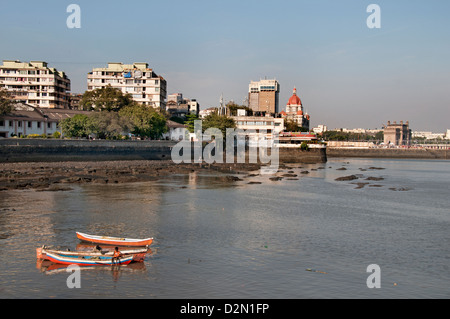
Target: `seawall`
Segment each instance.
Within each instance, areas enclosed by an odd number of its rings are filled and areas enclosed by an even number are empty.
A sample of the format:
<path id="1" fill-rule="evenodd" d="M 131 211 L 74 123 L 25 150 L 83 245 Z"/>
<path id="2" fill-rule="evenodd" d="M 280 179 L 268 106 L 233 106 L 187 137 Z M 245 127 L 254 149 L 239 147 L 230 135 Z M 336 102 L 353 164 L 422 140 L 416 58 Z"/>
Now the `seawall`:
<path id="1" fill-rule="evenodd" d="M 55 162 L 88 161 L 151 160 L 171 160 L 172 148 L 178 143 L 171 141 L 133 141 L 129 140 L 121 141 L 95 140 L 69 140 L 47 139 L 22 139 L 13 138 L 9 139 L 0 139 L 0 163 L 29 162 Z M 326 149 L 311 149 L 304 151 L 297 149 L 281 148 L 279 151 L 279 163 L 323 163 L 327 161 Z M 195 147 L 191 147 L 192 152 Z"/>
<path id="2" fill-rule="evenodd" d="M 171 148 L 176 143 L 169 141 L 133 141 L 129 140 L 123 141 L 91 140 L 68 140 L 46 139 L 0 139 L 0 162 L 50 162 L 73 161 L 106 161 L 129 160 L 167 160 L 171 158 Z"/>
<path id="3" fill-rule="evenodd" d="M 329 158 L 338 157 L 350 158 L 350 157 L 373 158 L 387 158 L 410 159 L 450 159 L 450 150 L 440 149 L 361 149 L 339 148 L 335 148 L 327 147 L 327 155 Z"/>

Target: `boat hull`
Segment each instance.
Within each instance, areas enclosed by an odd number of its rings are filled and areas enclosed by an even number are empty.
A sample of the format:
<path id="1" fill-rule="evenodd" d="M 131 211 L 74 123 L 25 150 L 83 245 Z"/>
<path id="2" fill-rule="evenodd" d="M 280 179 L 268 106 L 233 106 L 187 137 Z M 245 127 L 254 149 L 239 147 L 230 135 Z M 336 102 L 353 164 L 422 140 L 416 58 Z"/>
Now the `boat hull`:
<path id="1" fill-rule="evenodd" d="M 94 266 L 101 265 L 105 266 L 112 265 L 127 265 L 133 260 L 133 256 L 131 255 L 120 257 L 118 261 L 113 261 L 112 258 L 104 259 L 97 258 L 93 257 L 89 258 L 77 257 L 79 258 L 73 257 L 66 257 L 55 253 L 47 252 L 46 255 L 49 260 L 55 263 L 60 264 L 68 265 L 89 266 Z"/>
<path id="2" fill-rule="evenodd" d="M 152 244 L 153 238 L 140 239 L 120 238 L 116 237 L 100 236 L 90 235 L 78 232 L 76 237 L 82 241 L 97 244 L 109 245 L 122 246 L 148 246 Z"/>
<path id="3" fill-rule="evenodd" d="M 36 251 L 37 259 L 48 260 L 47 253 L 48 252 L 65 257 L 72 258 L 78 258 L 82 257 L 91 258 L 110 259 L 114 256 L 112 251 L 103 253 L 99 252 L 75 251 L 62 251 L 43 248 L 37 248 Z M 145 249 L 138 249 L 120 250 L 123 255 L 132 255 L 133 257 L 132 262 L 144 262 L 146 255 L 149 251 L 146 247 Z"/>

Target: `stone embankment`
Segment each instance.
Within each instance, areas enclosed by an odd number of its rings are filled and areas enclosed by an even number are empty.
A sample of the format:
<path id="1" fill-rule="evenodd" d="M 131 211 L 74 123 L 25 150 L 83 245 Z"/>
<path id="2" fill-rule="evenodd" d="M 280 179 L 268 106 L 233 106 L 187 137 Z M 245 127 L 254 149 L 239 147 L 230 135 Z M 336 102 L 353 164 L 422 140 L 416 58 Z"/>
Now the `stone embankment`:
<path id="1" fill-rule="evenodd" d="M 353 157 L 368 158 L 387 158 L 410 159 L 450 159 L 450 150 L 440 149 L 386 149 L 382 148 L 378 149 L 362 149 L 354 148 L 356 149 L 346 148 L 335 148 L 327 147 L 327 157 L 332 158 L 338 157 L 349 158 Z"/>

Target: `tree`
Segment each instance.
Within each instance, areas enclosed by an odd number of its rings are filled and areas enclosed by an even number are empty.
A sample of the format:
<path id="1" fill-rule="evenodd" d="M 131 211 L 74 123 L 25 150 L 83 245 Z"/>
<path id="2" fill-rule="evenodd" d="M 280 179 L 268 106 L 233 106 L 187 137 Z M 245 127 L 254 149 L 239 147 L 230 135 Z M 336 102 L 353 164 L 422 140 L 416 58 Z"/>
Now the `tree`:
<path id="1" fill-rule="evenodd" d="M 242 109 L 246 110 L 247 116 L 252 116 L 253 114 L 253 110 L 247 106 L 235 104 L 234 102 L 230 102 L 225 106 L 229 109 L 230 115 L 235 116 L 237 116 L 237 110 Z"/>
<path id="2" fill-rule="evenodd" d="M 90 133 L 96 134 L 99 138 L 110 139 L 120 139 L 125 134 L 129 133 L 132 129 L 133 125 L 132 121 L 128 118 L 116 112 L 93 112 L 89 117 L 91 121 L 89 127 Z"/>
<path id="3" fill-rule="evenodd" d="M 88 110 L 113 111 L 118 111 L 123 108 L 127 106 L 131 105 L 135 103 L 132 99 L 131 94 L 123 94 L 120 89 L 114 88 L 109 85 L 108 86 L 97 89 L 90 91 L 86 91 L 83 95 L 81 99 L 80 104 L 84 110 Z"/>
<path id="4" fill-rule="evenodd" d="M 286 120 L 285 125 L 285 130 L 288 132 L 298 132 L 300 127 L 298 125 L 295 121 L 291 120 Z"/>
<path id="5" fill-rule="evenodd" d="M 166 119 L 164 115 L 154 109 L 154 108 L 139 104 L 134 104 L 125 107 L 118 112 L 123 117 L 127 118 L 130 122 L 131 128 L 132 133 L 140 136 L 149 137 L 153 139 L 160 138 L 167 130 Z"/>
<path id="6" fill-rule="evenodd" d="M 287 120 L 285 123 L 285 130 L 288 132 L 309 132 L 309 130 L 307 127 L 299 126 L 295 121 L 291 120 Z"/>
<path id="7" fill-rule="evenodd" d="M 64 119 L 59 122 L 59 126 L 60 126 L 62 131 L 65 136 L 70 138 L 73 137 L 86 137 L 90 134 L 92 130 L 93 124 L 89 116 L 82 114 L 78 114 L 72 117 Z"/>
<path id="8" fill-rule="evenodd" d="M 226 129 L 229 128 L 236 128 L 236 124 L 234 120 L 232 118 L 228 117 L 225 115 L 220 115 L 216 113 L 212 113 L 207 116 L 204 119 L 202 123 L 202 130 L 204 131 L 209 128 L 215 128 L 219 129 L 222 133 L 225 141 L 226 138 Z"/>
<path id="9" fill-rule="evenodd" d="M 9 113 L 13 111 L 14 107 L 14 102 L 11 95 L 8 91 L 4 89 L 0 89 L 0 115 L 4 115 Z"/>
<path id="10" fill-rule="evenodd" d="M 183 124 L 187 125 L 187 129 L 192 133 L 194 132 L 194 125 L 196 120 L 199 120 L 199 118 L 197 114 L 193 113 L 190 113 L 186 115 L 186 118 Z"/>

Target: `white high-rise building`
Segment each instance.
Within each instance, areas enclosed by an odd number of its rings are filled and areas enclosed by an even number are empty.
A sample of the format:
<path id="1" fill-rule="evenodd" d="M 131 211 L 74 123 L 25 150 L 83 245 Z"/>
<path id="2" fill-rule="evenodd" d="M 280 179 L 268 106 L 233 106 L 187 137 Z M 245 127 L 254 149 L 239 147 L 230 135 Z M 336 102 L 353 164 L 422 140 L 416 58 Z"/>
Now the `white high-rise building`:
<path id="1" fill-rule="evenodd" d="M 94 68 L 87 76 L 88 91 L 108 86 L 119 89 L 125 94 L 129 93 L 136 102 L 157 108 L 165 109 L 167 92 L 167 85 L 166 81 L 163 77 L 158 75 L 150 68 L 148 68 L 148 63 L 135 63 L 131 64 L 113 63 L 108 63 L 108 68 Z"/>
<path id="2" fill-rule="evenodd" d="M 10 92 L 14 99 L 20 102 L 37 107 L 46 108 L 69 108 L 69 101 L 70 81 L 64 72 L 48 67 L 46 62 L 40 61 L 21 62 L 21 61 L 4 60 L 0 68 L 0 89 L 5 89 Z"/>

